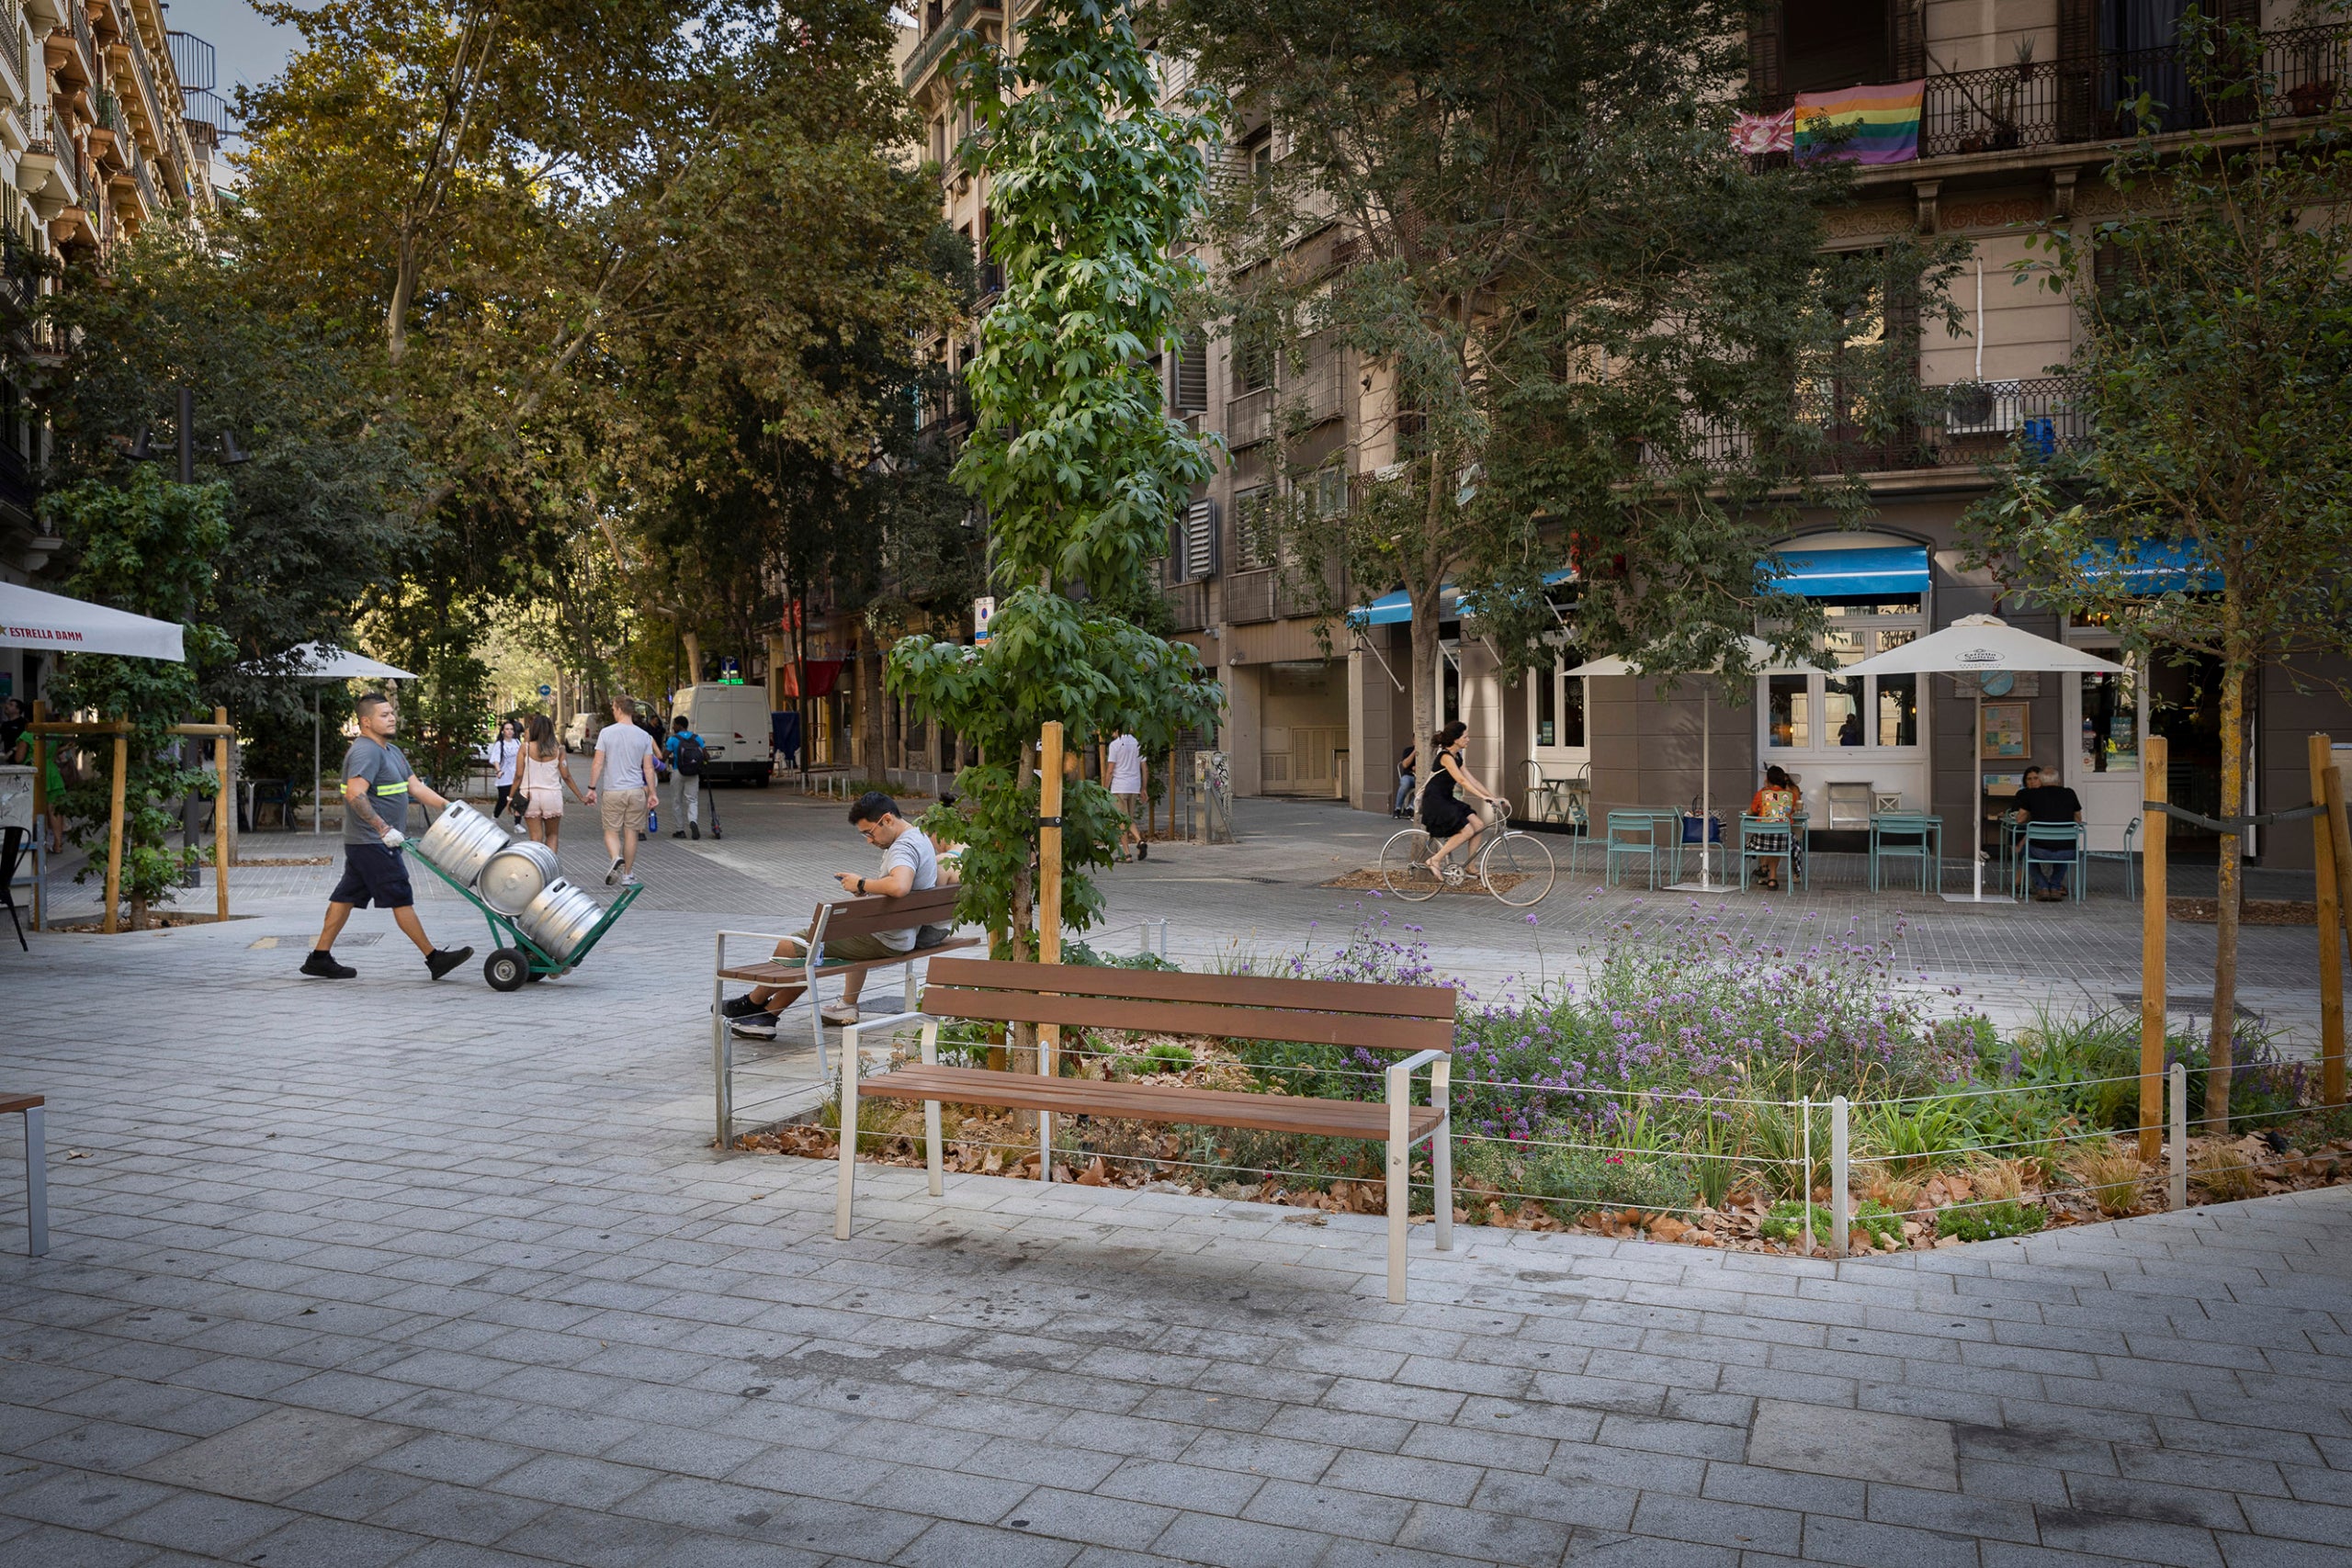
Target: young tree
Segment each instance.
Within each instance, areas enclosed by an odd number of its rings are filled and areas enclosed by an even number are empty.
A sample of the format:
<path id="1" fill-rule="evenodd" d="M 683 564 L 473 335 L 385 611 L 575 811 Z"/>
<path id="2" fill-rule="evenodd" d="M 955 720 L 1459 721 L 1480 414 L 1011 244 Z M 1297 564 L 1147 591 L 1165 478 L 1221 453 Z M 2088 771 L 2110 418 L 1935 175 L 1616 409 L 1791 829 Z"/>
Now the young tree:
<path id="1" fill-rule="evenodd" d="M 2140 658 L 2218 665 L 2222 835 L 2207 1117 L 2225 1127 L 2230 1097 L 2243 837 L 2235 829 L 2247 799 L 2246 682 L 2267 665 L 2281 666 L 2301 687 L 2324 682 L 2343 691 L 2342 662 L 2352 651 L 2352 150 L 2341 123 L 2273 149 L 2202 134 L 2184 147 L 2156 148 L 2153 105 L 2143 99 L 2144 135 L 2109 164 L 2107 184 L 2133 198 L 2131 215 L 2092 225 L 2045 225 L 2020 272 L 2076 303 L 2081 327 L 2068 370 L 2089 442 L 2042 455 L 2026 445 L 2010 479 L 1969 514 L 1982 553 L 2060 611 L 2101 616 Z M 2223 38 L 2189 16 L 2182 55 L 2196 62 L 2199 102 L 2229 104 L 2249 90 L 2203 62 L 2261 58 L 2244 35 L 2208 53 L 2194 41 Z M 2161 817 L 2143 825 L 2148 835 L 2167 831 Z"/>
<path id="2" fill-rule="evenodd" d="M 1200 209 L 1206 169 L 1200 145 L 1217 127 L 1200 113 L 1163 111 L 1150 59 L 1136 37 L 1136 0 L 1046 0 L 1022 22 L 1022 50 L 1011 59 L 967 51 L 957 70 L 980 129 L 968 155 L 993 176 L 993 253 L 1006 269 L 1005 293 L 986 320 L 969 374 L 977 426 L 957 465 L 957 478 L 988 512 L 1001 599 L 985 647 L 967 648 L 918 634 L 900 640 L 888 662 L 890 687 L 980 748 L 981 761 L 957 781 L 971 807 L 960 913 L 993 932 L 999 951 L 1029 957 L 1039 793 L 1032 756 L 1044 721 L 1056 718 L 1081 736 L 1125 720 L 1148 745 L 1166 744 L 1182 727 L 1214 722 L 1218 704 L 1193 653 L 1094 608 L 1148 575 L 1191 488 L 1211 472 L 1204 443 L 1168 415 L 1148 357 L 1172 343 L 1177 301 L 1193 270 L 1170 254 Z M 1064 794 L 1064 924 L 1081 930 L 1099 916 L 1101 897 L 1082 872 L 1115 852 L 1117 813 L 1102 786 L 1083 782 Z"/>
<path id="3" fill-rule="evenodd" d="M 94 653 L 68 655 L 52 686 L 60 712 L 87 711 L 130 723 L 124 779 L 126 808 L 119 880 L 133 931 L 145 929 L 151 905 L 168 900 L 196 856 L 168 848 L 168 835 L 181 821 L 172 804 L 192 792 L 209 793 L 213 785 L 201 772 L 180 767 L 169 727 L 187 721 L 200 705 L 198 666 L 222 661 L 230 646 L 224 633 L 198 619 L 214 585 L 217 564 L 231 535 L 225 485 L 169 483 L 150 464 L 133 464 L 118 483 L 92 478 L 44 498 L 44 513 L 66 541 L 75 562 L 64 588 L 74 597 L 183 626 L 186 663 Z M 62 807 L 75 824 L 74 840 L 91 854 L 80 878 L 103 874 L 111 813 L 111 769 L 107 766 L 84 784 L 69 788 Z"/>
<path id="4" fill-rule="evenodd" d="M 1580 580 L 1576 634 L 1587 654 L 1646 652 L 1663 668 L 1743 667 L 1741 637 L 1770 619 L 1791 650 L 1810 645 L 1819 615 L 1757 565 L 1802 502 L 1860 510 L 1859 490 L 1818 479 L 1845 462 L 1829 433 L 1860 423 L 1889 436 L 1903 424 L 1918 273 L 1935 271 L 1917 257 L 1904 288 L 1872 288 L 1880 258 L 1823 259 L 1816 207 L 1843 188 L 1838 162 L 1758 171 L 1728 143 L 1743 12 L 1724 0 L 1454 5 L 1439 18 L 1412 0 L 1331 6 L 1303 0 L 1171 0 L 1167 41 L 1271 126 L 1271 158 L 1232 183 L 1216 221 L 1236 347 L 1278 380 L 1313 356 L 1351 352 L 1387 423 L 1366 428 L 1367 463 L 1344 509 L 1321 501 L 1275 510 L 1273 549 L 1325 590 L 1333 547 L 1361 591 L 1401 582 L 1411 605 L 1414 734 L 1431 733 L 1442 592 L 1459 587 L 1510 670 L 1555 657 L 1543 637 L 1560 629 L 1543 591 L 1545 570 L 1574 565 Z"/>

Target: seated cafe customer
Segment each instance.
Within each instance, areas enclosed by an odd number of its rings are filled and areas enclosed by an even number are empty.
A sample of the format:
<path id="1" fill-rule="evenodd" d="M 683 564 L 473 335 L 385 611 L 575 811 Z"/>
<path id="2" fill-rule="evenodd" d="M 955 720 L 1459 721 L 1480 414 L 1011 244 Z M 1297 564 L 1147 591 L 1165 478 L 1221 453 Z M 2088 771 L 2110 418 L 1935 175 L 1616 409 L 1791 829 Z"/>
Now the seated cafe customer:
<path id="1" fill-rule="evenodd" d="M 900 897 L 939 886 L 939 859 L 929 837 L 900 816 L 894 799 L 879 792 L 868 792 L 851 807 L 848 819 L 868 844 L 882 852 L 878 874 L 870 876 L 846 872 L 833 874 L 842 892 L 854 897 Z M 752 1038 L 775 1038 L 778 1015 L 800 998 L 806 986 L 793 984 L 758 988 L 721 1005 L 735 1034 Z M 935 927 L 825 938 L 820 962 L 825 964 L 887 961 L 904 955 L 918 945 L 918 935 L 933 939 Z M 822 1021 L 837 1025 L 856 1023 L 864 971 L 855 969 L 843 976 L 842 999 L 820 1009 Z M 780 941 L 774 956 L 794 962 L 804 960 L 813 926 Z"/>
<path id="2" fill-rule="evenodd" d="M 2082 805 L 2075 792 L 2057 782 L 2056 773 L 2035 768 L 2027 770 L 2023 786 L 2013 798 L 2015 818 L 2027 823 L 2080 824 Z M 2075 847 L 2063 842 L 2032 841 L 2027 855 L 2035 901 L 2062 901 L 2068 897 L 2067 877 L 2075 857 Z"/>

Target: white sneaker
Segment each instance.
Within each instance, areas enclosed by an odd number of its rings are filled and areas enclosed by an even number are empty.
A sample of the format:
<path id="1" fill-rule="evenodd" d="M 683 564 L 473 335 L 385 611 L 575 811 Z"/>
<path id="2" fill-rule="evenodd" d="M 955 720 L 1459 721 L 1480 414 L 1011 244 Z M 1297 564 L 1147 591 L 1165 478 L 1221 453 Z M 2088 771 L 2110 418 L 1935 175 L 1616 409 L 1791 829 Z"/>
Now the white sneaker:
<path id="1" fill-rule="evenodd" d="M 619 886 L 626 887 L 640 886 L 639 878 L 633 871 L 625 874 L 620 880 Z"/>
<path id="2" fill-rule="evenodd" d="M 839 1026 L 856 1024 L 860 1020 L 860 1011 L 855 1006 L 840 1002 L 827 1003 L 820 1010 L 820 1017 L 823 1022 Z"/>

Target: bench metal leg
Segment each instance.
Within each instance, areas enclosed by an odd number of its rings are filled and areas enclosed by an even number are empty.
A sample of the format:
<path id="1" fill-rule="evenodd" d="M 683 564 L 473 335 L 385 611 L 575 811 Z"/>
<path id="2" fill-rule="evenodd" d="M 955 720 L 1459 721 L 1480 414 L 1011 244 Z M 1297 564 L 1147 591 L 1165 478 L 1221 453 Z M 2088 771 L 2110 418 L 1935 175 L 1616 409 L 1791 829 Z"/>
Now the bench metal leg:
<path id="1" fill-rule="evenodd" d="M 1453 1239 L 1453 1193 L 1450 1111 L 1450 1060 L 1431 1064 L 1431 1104 L 1445 1115 L 1431 1138 L 1434 1197 L 1436 1246 L 1440 1251 L 1451 1251 Z"/>
<path id="2" fill-rule="evenodd" d="M 34 1106 L 23 1111 L 25 1133 L 28 1241 L 28 1256 L 44 1256 L 49 1249 L 48 1217 L 46 1190 L 45 1107 Z"/>
<path id="3" fill-rule="evenodd" d="M 839 1159 L 834 1234 L 837 1240 L 850 1238 L 856 1154 L 858 1117 L 857 1078 L 859 1067 L 858 1024 L 843 1028 L 840 1122 L 838 1141 Z"/>
<path id="4" fill-rule="evenodd" d="M 923 1102 L 929 1195 L 936 1198 L 944 1195 L 941 1101 L 930 1100 Z M 921 1059 L 925 1066 L 936 1066 L 938 1022 L 931 1021 L 924 1024 L 921 1036 Z"/>
<path id="5" fill-rule="evenodd" d="M 1409 1204 L 1408 1175 L 1409 1162 L 1408 1124 L 1409 1108 L 1409 1078 L 1402 1067 L 1391 1067 L 1386 1071 L 1389 1125 L 1386 1145 L 1386 1193 L 1388 1224 L 1387 1301 L 1401 1304 L 1407 1301 L 1407 1247 Z"/>
<path id="6" fill-rule="evenodd" d="M 718 973 L 724 970 L 725 934 L 721 932 L 717 938 L 712 1005 L 712 1063 L 714 1077 L 716 1138 L 718 1146 L 723 1153 L 732 1147 L 731 1032 L 722 1011 L 726 981 Z"/>

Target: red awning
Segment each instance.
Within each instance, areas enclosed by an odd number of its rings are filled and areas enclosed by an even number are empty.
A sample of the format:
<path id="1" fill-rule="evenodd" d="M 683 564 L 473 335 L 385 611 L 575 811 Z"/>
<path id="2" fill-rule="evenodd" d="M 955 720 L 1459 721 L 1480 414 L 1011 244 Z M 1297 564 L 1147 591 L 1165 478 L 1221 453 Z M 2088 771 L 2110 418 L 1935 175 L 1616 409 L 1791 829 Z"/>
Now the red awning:
<path id="1" fill-rule="evenodd" d="M 809 690 L 808 695 L 820 698 L 831 694 L 838 682 L 844 661 L 839 659 L 813 660 L 807 660 Z M 798 688 L 799 664 L 786 661 L 781 668 L 780 695 L 786 698 L 797 698 L 801 694 Z"/>

